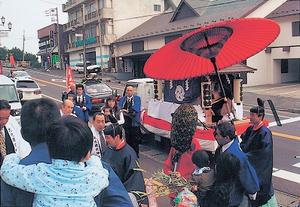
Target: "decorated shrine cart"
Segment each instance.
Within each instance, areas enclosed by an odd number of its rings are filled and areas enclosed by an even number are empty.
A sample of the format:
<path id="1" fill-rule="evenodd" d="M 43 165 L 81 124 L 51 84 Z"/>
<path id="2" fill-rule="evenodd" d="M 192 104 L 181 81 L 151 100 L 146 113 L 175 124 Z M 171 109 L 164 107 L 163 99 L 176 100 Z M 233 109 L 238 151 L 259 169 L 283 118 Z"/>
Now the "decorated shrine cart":
<path id="1" fill-rule="evenodd" d="M 243 115 L 242 89 L 243 79 L 248 72 L 253 72 L 253 69 L 239 63 L 261 51 L 271 43 L 278 35 L 280 31 L 279 25 L 272 20 L 259 18 L 245 18 L 243 19 L 236 19 L 215 23 L 211 25 L 207 25 L 188 33 L 177 39 L 172 41 L 161 48 L 148 59 L 144 67 L 144 73 L 149 77 L 155 79 L 151 82 L 148 78 L 144 83 L 139 79 L 137 86 L 137 93 L 141 96 L 144 109 L 141 119 L 141 125 L 145 130 L 160 136 L 169 138 L 170 136 L 172 114 L 179 105 L 183 103 L 189 103 L 194 105 L 198 113 L 198 118 L 199 122 L 195 136 L 199 141 L 203 149 L 211 151 L 215 151 L 216 143 L 213 136 L 214 126 L 219 120 L 230 120 L 234 122 L 238 136 L 249 126 L 249 120 L 245 119 Z M 134 85 L 134 80 L 127 83 Z M 150 84 L 152 84 L 152 90 Z"/>

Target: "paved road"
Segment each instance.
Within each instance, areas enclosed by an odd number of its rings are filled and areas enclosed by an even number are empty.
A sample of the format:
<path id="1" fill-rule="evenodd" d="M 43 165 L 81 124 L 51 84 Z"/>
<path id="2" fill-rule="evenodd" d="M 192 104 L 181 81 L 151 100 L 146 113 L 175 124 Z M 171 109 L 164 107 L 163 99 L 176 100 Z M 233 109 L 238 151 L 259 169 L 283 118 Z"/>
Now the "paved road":
<path id="1" fill-rule="evenodd" d="M 284 123 L 282 127 L 273 126 L 275 123 L 272 114 L 270 110 L 266 110 L 266 119 L 270 120 L 274 139 L 274 160 L 273 181 L 275 189 L 282 192 L 299 197 L 300 195 L 300 159 L 296 159 L 294 155 L 300 155 L 300 114 L 283 111 L 278 111 L 278 114 L 283 123 Z M 64 74 L 60 71 L 51 71 L 47 73 L 33 70 L 27 70 L 32 75 L 33 79 L 37 80 L 45 97 L 51 98 L 59 102 L 61 97 L 61 92 L 65 89 Z M 167 151 L 159 147 L 157 147 L 148 144 L 142 147 L 142 155 L 141 159 L 142 167 L 147 170 L 146 177 L 150 176 L 154 170 L 162 168 L 162 163 L 165 159 L 167 155 Z M 117 89 L 120 95 L 123 92 L 124 85 L 114 82 L 107 82 L 113 89 Z M 168 199 L 159 199 L 160 206 L 168 206 Z M 244 110 L 245 115 L 247 116 L 251 103 L 249 104 L 245 103 Z M 82 76 L 82 75 L 75 74 L 75 79 L 79 82 Z M 290 202 L 291 200 L 286 201 Z"/>

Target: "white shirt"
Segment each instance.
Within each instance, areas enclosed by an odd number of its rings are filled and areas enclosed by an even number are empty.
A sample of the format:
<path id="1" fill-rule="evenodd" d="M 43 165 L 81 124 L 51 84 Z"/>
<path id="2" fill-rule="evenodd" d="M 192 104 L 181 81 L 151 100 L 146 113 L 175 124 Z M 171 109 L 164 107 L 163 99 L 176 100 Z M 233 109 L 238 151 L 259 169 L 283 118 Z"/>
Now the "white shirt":
<path id="1" fill-rule="evenodd" d="M 225 152 L 231 145 L 234 141 L 234 139 L 232 140 L 228 143 L 222 146 L 222 152 Z"/>
<path id="2" fill-rule="evenodd" d="M 90 127 L 93 135 L 94 139 L 96 139 L 98 144 L 100 145 L 100 148 L 102 148 L 100 138 L 101 138 L 99 133 L 103 134 L 102 135 L 102 137 L 104 137 L 104 133 L 102 130 L 101 132 L 97 131 L 93 125 Z M 93 143 L 93 147 L 91 153 L 93 155 L 99 156 L 98 155 L 96 152 L 96 150 L 94 144 L 94 140 Z"/>

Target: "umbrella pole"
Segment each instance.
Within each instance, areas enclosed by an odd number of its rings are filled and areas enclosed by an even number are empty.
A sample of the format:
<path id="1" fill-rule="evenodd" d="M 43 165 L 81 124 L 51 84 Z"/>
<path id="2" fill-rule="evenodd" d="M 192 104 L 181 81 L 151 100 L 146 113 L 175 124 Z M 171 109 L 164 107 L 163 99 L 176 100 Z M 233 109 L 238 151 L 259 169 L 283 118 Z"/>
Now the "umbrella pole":
<path id="1" fill-rule="evenodd" d="M 223 84 L 219 73 L 218 70 L 218 68 L 216 63 L 216 59 L 217 58 L 214 57 L 210 58 L 210 59 L 214 67 L 215 72 L 218 78 L 218 81 L 221 87 L 222 94 L 225 102 L 226 103 L 226 107 L 228 112 L 228 115 L 227 113 L 229 120 L 230 118 L 230 112 L 232 112 L 227 101 L 227 99 Z M 234 116 L 234 113 L 233 114 Z"/>

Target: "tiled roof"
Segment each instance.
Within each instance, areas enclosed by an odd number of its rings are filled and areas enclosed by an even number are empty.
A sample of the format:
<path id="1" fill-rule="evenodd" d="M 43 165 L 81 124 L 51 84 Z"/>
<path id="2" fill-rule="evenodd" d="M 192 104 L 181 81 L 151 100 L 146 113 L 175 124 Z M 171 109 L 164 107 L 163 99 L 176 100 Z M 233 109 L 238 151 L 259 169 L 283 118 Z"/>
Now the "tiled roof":
<path id="1" fill-rule="evenodd" d="M 200 16 L 196 17 L 192 17 L 171 22 L 170 21 L 174 13 L 175 12 L 166 13 L 156 16 L 152 18 L 115 41 L 116 43 L 121 42 L 129 41 L 135 39 L 139 39 L 147 37 L 171 33 L 178 32 L 187 32 L 194 29 L 198 28 L 204 25 L 219 21 L 231 19 L 244 17 L 254 10 L 259 6 L 267 0 L 220 0 L 213 2 L 212 0 L 210 4 L 211 5 L 203 4 L 203 1 L 197 0 L 185 0 Z"/>
<path id="2" fill-rule="evenodd" d="M 297 14 L 300 14 L 300 0 L 289 0 L 283 4 L 278 8 L 271 13 L 271 14 L 266 17 L 268 18 L 272 18 L 285 16 Z"/>

